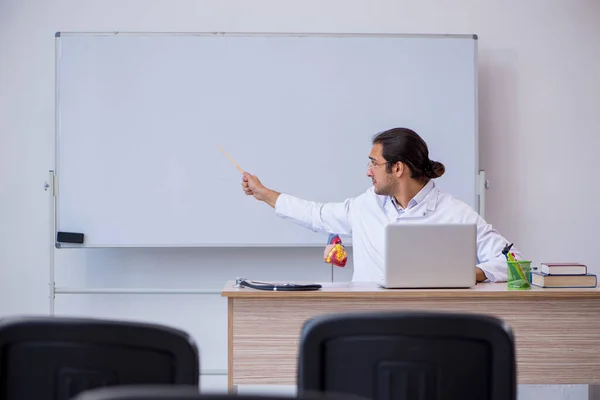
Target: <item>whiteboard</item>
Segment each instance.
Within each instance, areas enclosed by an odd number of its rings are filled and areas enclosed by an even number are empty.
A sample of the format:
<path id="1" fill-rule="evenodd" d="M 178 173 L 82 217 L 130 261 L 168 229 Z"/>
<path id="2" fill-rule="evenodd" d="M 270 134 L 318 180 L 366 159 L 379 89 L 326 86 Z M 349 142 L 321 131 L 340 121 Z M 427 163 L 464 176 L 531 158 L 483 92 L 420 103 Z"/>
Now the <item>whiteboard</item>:
<path id="1" fill-rule="evenodd" d="M 328 237 L 276 216 L 272 208 L 242 193 L 240 173 L 218 149 L 220 145 L 244 170 L 257 175 L 267 187 L 314 201 L 335 202 L 359 195 L 370 187 L 366 166 L 374 134 L 393 127 L 412 127 L 429 145 L 430 157 L 446 164 L 446 174 L 436 181 L 440 187 L 477 209 L 478 142 L 477 137 L 477 41 L 475 36 L 391 35 L 243 34 L 58 33 L 56 39 L 56 166 L 55 230 L 85 233 L 84 247 L 213 246 L 322 246 Z"/>

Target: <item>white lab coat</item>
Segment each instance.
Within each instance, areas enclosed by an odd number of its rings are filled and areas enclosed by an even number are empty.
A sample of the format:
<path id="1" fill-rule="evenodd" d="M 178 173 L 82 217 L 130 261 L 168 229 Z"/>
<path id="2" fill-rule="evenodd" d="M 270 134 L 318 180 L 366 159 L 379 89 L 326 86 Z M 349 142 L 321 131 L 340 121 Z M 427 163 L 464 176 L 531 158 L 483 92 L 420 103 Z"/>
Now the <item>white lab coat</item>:
<path id="1" fill-rule="evenodd" d="M 477 266 L 484 271 L 488 281 L 503 282 L 507 280 L 507 268 L 506 259 L 501 250 L 509 242 L 467 204 L 438 189 L 431 179 L 409 203 L 406 209 L 398 208 L 390 196 L 377 195 L 372 187 L 360 195 L 338 203 L 321 203 L 304 200 L 287 194 L 281 194 L 275 205 L 275 211 L 281 218 L 288 218 L 306 227 L 319 232 L 335 233 L 352 236 L 354 273 L 352 281 L 357 282 L 379 282 L 383 275 L 384 263 L 384 228 L 386 224 L 407 222 L 440 223 L 475 223 L 477 227 Z M 511 250 L 519 259 L 523 258 L 514 246 Z"/>

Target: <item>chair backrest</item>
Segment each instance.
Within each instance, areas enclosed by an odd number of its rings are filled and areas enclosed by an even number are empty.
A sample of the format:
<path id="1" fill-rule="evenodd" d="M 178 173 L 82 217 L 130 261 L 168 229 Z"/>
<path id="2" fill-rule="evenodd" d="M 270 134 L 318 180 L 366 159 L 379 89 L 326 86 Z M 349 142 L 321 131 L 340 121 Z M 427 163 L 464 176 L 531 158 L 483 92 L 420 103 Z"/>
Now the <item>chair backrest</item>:
<path id="1" fill-rule="evenodd" d="M 175 386 L 171 385 L 133 385 L 129 386 L 116 386 L 92 389 L 81 393 L 71 400 L 196 400 L 201 399 L 198 386 L 184 385 L 179 385 Z"/>
<path id="2" fill-rule="evenodd" d="M 81 393 L 71 400 L 368 400 L 357 396 L 347 395 L 336 395 L 320 393 L 314 393 L 306 394 L 301 397 L 254 393 L 255 394 L 221 394 L 217 393 L 209 394 L 204 394 L 200 393 L 198 387 L 189 386 L 141 385 L 133 386 L 120 386 L 94 389 Z"/>
<path id="3" fill-rule="evenodd" d="M 298 393 L 317 391 L 353 394 L 375 400 L 397 400 L 404 399 L 427 400 L 433 399 L 488 400 L 516 400 L 516 367 L 513 331 L 500 319 L 484 315 L 422 312 L 384 312 L 380 313 L 359 313 L 328 315 L 312 319 L 305 323 L 301 333 L 298 364 Z"/>
<path id="4" fill-rule="evenodd" d="M 80 318 L 42 317 L 17 317 L 0 320 L 0 397 L 4 400 L 68 400 L 82 391 L 97 387 L 130 384 L 182 384 L 199 385 L 199 354 L 195 343 L 185 332 L 169 327 L 147 323 Z"/>

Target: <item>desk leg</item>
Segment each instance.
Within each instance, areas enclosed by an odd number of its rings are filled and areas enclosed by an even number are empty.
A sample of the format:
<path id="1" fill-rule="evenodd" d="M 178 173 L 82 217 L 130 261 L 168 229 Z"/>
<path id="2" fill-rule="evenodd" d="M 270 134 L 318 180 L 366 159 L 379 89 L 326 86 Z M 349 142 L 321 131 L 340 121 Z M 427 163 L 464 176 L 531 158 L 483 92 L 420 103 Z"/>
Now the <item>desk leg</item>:
<path id="1" fill-rule="evenodd" d="M 231 394 L 237 393 L 237 387 L 234 387 L 233 380 L 234 376 L 233 363 L 233 300 L 230 296 L 228 299 L 228 392 Z"/>
<path id="2" fill-rule="evenodd" d="M 600 385 L 588 385 L 588 399 L 591 400 L 600 400 Z"/>

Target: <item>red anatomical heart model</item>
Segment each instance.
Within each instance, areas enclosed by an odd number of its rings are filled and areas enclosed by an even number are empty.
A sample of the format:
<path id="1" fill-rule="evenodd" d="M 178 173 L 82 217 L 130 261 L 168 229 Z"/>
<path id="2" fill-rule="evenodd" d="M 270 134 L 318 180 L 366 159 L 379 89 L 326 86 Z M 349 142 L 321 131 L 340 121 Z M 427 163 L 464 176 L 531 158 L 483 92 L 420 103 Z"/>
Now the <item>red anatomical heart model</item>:
<path id="1" fill-rule="evenodd" d="M 336 235 L 325 248 L 324 257 L 325 262 L 330 263 L 339 267 L 343 267 L 346 265 L 348 257 L 346 250 L 342 243 L 341 239 Z"/>

